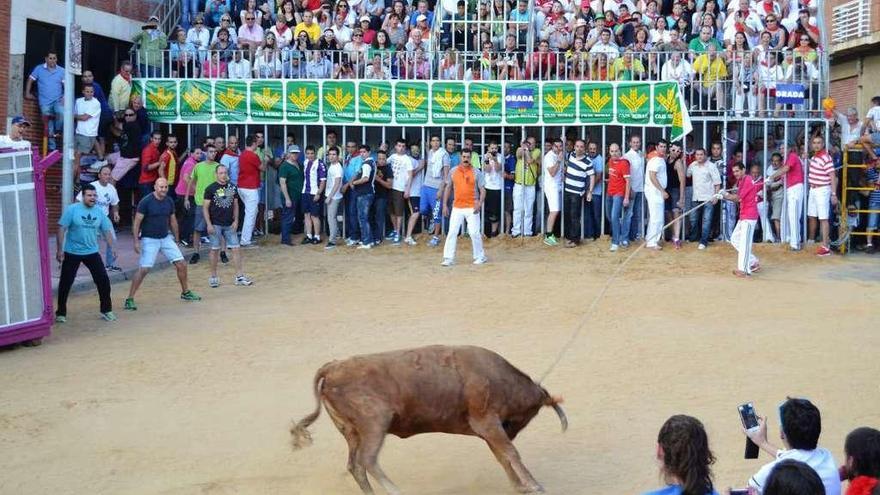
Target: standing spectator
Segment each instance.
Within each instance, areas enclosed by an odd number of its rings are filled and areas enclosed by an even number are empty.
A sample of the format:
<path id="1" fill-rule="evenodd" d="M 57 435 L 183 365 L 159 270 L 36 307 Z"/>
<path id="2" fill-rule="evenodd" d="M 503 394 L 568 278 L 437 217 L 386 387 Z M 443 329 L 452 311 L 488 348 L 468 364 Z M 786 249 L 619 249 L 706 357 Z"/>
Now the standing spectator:
<path id="1" fill-rule="evenodd" d="M 854 430 L 847 435 L 844 446 L 846 458 L 846 462 L 840 469 L 842 477 L 850 482 L 845 495 L 869 495 L 880 486 L 878 482 L 880 475 L 880 430 L 868 427 L 861 427 Z"/>
<path id="2" fill-rule="evenodd" d="M 205 14 L 209 20 L 210 24 L 213 26 L 218 26 L 222 24 L 222 19 L 227 17 L 231 22 L 231 0 L 205 0 Z M 190 2 L 195 0 L 184 0 Z"/>
<path id="3" fill-rule="evenodd" d="M 162 133 L 158 130 L 151 133 L 150 143 L 144 147 L 141 153 L 141 172 L 138 180 L 140 195 L 141 198 L 151 194 L 154 190 L 154 183 L 160 176 L 160 168 L 162 164 L 160 160 L 161 155 L 160 146 L 162 143 Z"/>
<path id="4" fill-rule="evenodd" d="M 141 199 L 138 205 L 132 229 L 135 253 L 140 254 L 139 268 L 134 275 L 124 309 L 129 310 L 138 310 L 134 297 L 150 269 L 154 264 L 160 250 L 165 258 L 175 266 L 181 289 L 180 298 L 185 301 L 201 301 L 200 297 L 188 288 L 186 264 L 177 244 L 179 237 L 178 225 L 174 211 L 174 202 L 167 196 L 168 184 L 166 179 L 160 178 L 154 183 L 155 191 Z"/>
<path id="5" fill-rule="evenodd" d="M 416 245 L 413 234 L 418 223 L 421 212 L 420 208 L 421 204 L 421 187 L 426 163 L 420 152 L 420 147 L 416 144 L 411 144 L 409 157 L 413 164 L 411 185 L 408 197 L 410 212 L 410 218 L 407 227 L 407 234 L 404 242 L 411 246 Z"/>
<path id="6" fill-rule="evenodd" d="M 644 232 L 644 220 L 643 209 L 645 185 L 645 161 L 641 152 L 641 137 L 633 133 L 629 139 L 629 148 L 623 157 L 629 164 L 631 194 L 630 199 L 631 206 L 628 210 L 624 210 L 624 222 L 626 229 L 623 233 L 622 246 L 627 247 L 630 241 L 635 241 L 641 238 Z"/>
<path id="7" fill-rule="evenodd" d="M 780 449 L 768 442 L 766 417 L 758 419 L 759 425 L 758 430 L 746 432 L 747 436 L 764 451 L 775 459 L 764 466 L 749 479 L 749 486 L 762 494 L 767 486 L 768 477 L 776 466 L 786 460 L 793 460 L 805 463 L 818 474 L 825 488 L 826 495 L 841 495 L 840 473 L 831 453 L 827 450 L 818 446 L 818 441 L 821 431 L 821 417 L 818 408 L 807 399 L 789 398 L 779 407 L 779 417 L 781 425 L 781 438 L 785 449 Z M 745 173 L 740 165 L 740 172 Z"/>
<path id="8" fill-rule="evenodd" d="M 733 271 L 734 275 L 742 278 L 750 276 L 754 272 L 761 270 L 758 258 L 752 254 L 752 246 L 755 229 L 759 217 L 758 204 L 758 197 L 763 185 L 763 180 L 756 181 L 746 173 L 745 167 L 740 161 L 733 165 L 733 170 L 737 183 L 737 194 L 725 193 L 716 193 L 715 197 L 721 196 L 740 205 L 740 214 L 739 219 L 731 235 L 730 241 L 737 251 L 738 255 L 737 269 Z"/>
<path id="9" fill-rule="evenodd" d="M 585 142 L 581 139 L 577 139 L 574 144 L 574 151 L 569 155 L 569 159 L 564 171 L 564 195 L 566 215 L 565 247 L 571 248 L 580 244 L 581 238 L 581 220 L 583 213 L 583 205 L 585 201 L 592 206 L 595 183 L 595 172 L 593 161 L 587 156 Z M 589 178 L 589 187 L 587 187 L 587 178 Z"/>
<path id="10" fill-rule="evenodd" d="M 166 138 L 165 148 L 159 159 L 161 165 L 158 170 L 159 176 L 166 178 L 170 186 L 174 185 L 178 175 L 178 165 L 179 159 L 176 151 L 177 143 L 177 137 L 169 134 Z M 172 199 L 174 199 L 174 195 L 172 192 Z"/>
<path id="11" fill-rule="evenodd" d="M 875 96 L 871 98 L 871 106 L 865 118 L 863 126 L 865 133 L 861 136 L 860 141 L 870 161 L 877 162 L 877 157 L 874 151 L 874 147 L 880 144 L 880 96 Z"/>
<path id="12" fill-rule="evenodd" d="M 132 108 L 119 112 L 113 124 L 113 128 L 118 134 L 117 138 L 119 151 L 108 155 L 108 162 L 113 165 L 112 174 L 112 178 L 114 182 L 118 182 L 123 179 L 128 172 L 137 165 L 141 155 L 141 132 L 140 127 L 136 122 L 136 114 Z"/>
<path id="13" fill-rule="evenodd" d="M 58 223 L 56 258 L 61 265 L 61 273 L 58 288 L 58 297 L 55 318 L 56 323 L 65 323 L 67 319 L 67 299 L 81 262 L 86 265 L 98 290 L 100 302 L 100 317 L 106 321 L 113 321 L 117 319 L 112 310 L 111 289 L 109 280 L 100 256 L 97 239 L 99 232 L 103 234 L 114 258 L 116 254 L 112 224 L 101 208 L 97 207 L 97 195 L 95 186 L 87 184 L 82 187 L 82 201 L 71 204 L 66 207 Z"/>
<path id="14" fill-rule="evenodd" d="M 229 135 L 225 151 L 218 147 L 218 150 L 221 154 L 219 158 L 219 163 L 227 167 L 231 182 L 236 185 L 238 184 L 238 179 L 240 163 L 240 154 L 238 148 L 238 135 Z M 204 185 L 207 186 L 209 183 Z"/>
<path id="15" fill-rule="evenodd" d="M 236 186 L 229 182 L 228 171 L 225 166 L 220 165 L 215 168 L 216 181 L 209 185 L 205 191 L 202 205 L 207 232 L 211 237 L 211 253 L 210 257 L 211 273 L 209 280 L 209 286 L 213 288 L 219 287 L 220 281 L 217 272 L 217 268 L 221 246 L 225 243 L 226 247 L 231 250 L 234 266 L 236 271 L 235 286 L 249 286 L 253 284 L 252 280 L 244 274 L 237 229 L 239 218 L 238 196 Z M 186 266 L 181 261 L 180 266 Z"/>
<path id="16" fill-rule="evenodd" d="M 554 234 L 555 224 L 561 208 L 561 200 L 564 160 L 562 154 L 562 141 L 559 137 L 552 141 L 552 146 L 543 157 L 542 166 L 542 186 L 548 207 L 548 214 L 545 227 L 544 243 L 550 246 L 556 246 L 558 242 Z"/>
<path id="17" fill-rule="evenodd" d="M 404 139 L 398 139 L 395 145 L 395 151 L 388 160 L 392 173 L 392 179 L 391 202 L 389 210 L 392 222 L 392 228 L 391 239 L 393 244 L 399 244 L 402 231 L 406 199 L 412 186 L 413 162 L 405 153 L 406 145 Z"/>
<path id="18" fill-rule="evenodd" d="M 646 493 L 645 495 L 717 495 L 713 484 L 711 467 L 716 460 L 709 446 L 708 437 L 702 423 L 694 417 L 683 415 L 676 415 L 669 418 L 660 429 L 657 442 L 657 459 L 661 467 L 661 474 L 668 487 Z"/>
<path id="19" fill-rule="evenodd" d="M 388 203 L 393 185 L 393 172 L 388 164 L 387 153 L 385 149 L 380 148 L 376 153 L 377 157 L 376 161 L 375 192 L 373 207 L 373 219 L 372 232 L 377 242 L 381 243 L 386 234 L 386 218 Z"/>
<path id="20" fill-rule="evenodd" d="M 618 250 L 620 245 L 627 246 L 631 220 L 631 212 L 627 213 L 631 208 L 630 196 L 631 196 L 630 164 L 628 160 L 622 157 L 620 146 L 616 143 L 611 143 L 609 147 L 607 202 L 606 211 L 611 224 L 612 236 L 610 251 L 614 252 Z"/>
<path id="21" fill-rule="evenodd" d="M 33 69 L 26 83 L 25 98 L 32 100 L 37 100 L 40 108 L 40 112 L 47 124 L 48 150 L 56 150 L 56 135 L 60 134 L 63 126 L 63 105 L 65 69 L 57 64 L 58 59 L 56 51 L 49 51 L 45 58 L 45 63 L 37 66 Z M 37 85 L 37 97 L 33 93 L 33 85 L 36 81 Z"/>
<path id="22" fill-rule="evenodd" d="M 201 235 L 206 233 L 206 223 L 203 210 L 204 192 L 208 186 L 215 181 L 215 170 L 218 165 L 216 161 L 216 150 L 215 145 L 208 145 L 205 149 L 205 160 L 196 164 L 189 176 L 186 198 L 184 201 L 184 206 L 187 210 L 191 208 L 190 197 L 194 198 L 195 207 L 194 210 L 194 225 L 193 244 L 194 252 L 189 261 L 190 264 L 196 264 L 200 259 L 200 249 Z"/>
<path id="23" fill-rule="evenodd" d="M 771 218 L 773 229 L 773 235 L 781 242 L 783 238 L 781 226 L 782 213 L 784 209 L 784 201 L 785 197 L 784 182 L 780 175 L 775 174 L 780 170 L 783 165 L 782 155 L 775 151 L 771 156 L 771 167 L 768 173 L 770 176 L 767 181 L 767 189 L 771 196 Z"/>
<path id="24" fill-rule="evenodd" d="M 168 47 L 167 35 L 159 29 L 159 18 L 156 16 L 151 16 L 145 25 L 142 26 L 142 30 L 132 38 L 133 43 L 137 46 L 137 57 L 138 69 L 140 77 L 166 77 L 170 74 L 163 74 L 164 50 Z"/>
<path id="25" fill-rule="evenodd" d="M 373 183 L 376 171 L 375 163 L 370 154 L 370 146 L 363 144 L 359 146 L 361 169 L 352 182 L 353 191 L 356 197 L 357 213 L 361 239 L 357 249 L 371 249 L 376 240 L 373 235 L 369 219 L 370 210 L 372 206 L 374 195 L 374 187 Z"/>
<path id="26" fill-rule="evenodd" d="M 239 197 L 240 195 L 244 208 L 244 218 L 242 224 L 242 232 L 240 241 L 242 248 L 247 248 L 253 245 L 252 238 L 256 224 L 256 219 L 259 208 L 259 200 L 261 184 L 261 175 L 266 169 L 266 163 L 256 152 L 259 143 L 256 135 L 249 135 L 246 139 L 246 148 L 239 157 L 239 172 L 237 184 Z"/>
<path id="27" fill-rule="evenodd" d="M 873 210 L 880 210 L 880 171 L 876 162 L 867 166 L 865 177 L 866 187 L 871 187 L 868 199 L 868 209 Z M 871 213 L 868 215 L 866 245 L 865 252 L 872 255 L 876 250 L 873 242 L 874 234 L 880 227 L 880 213 Z"/>
<path id="28" fill-rule="evenodd" d="M 105 270 L 115 272 L 122 272 L 121 268 L 116 265 L 116 259 L 114 246 L 117 240 L 113 223 L 119 223 L 120 218 L 119 213 L 119 198 L 117 190 L 111 181 L 111 167 L 106 165 L 101 167 L 98 173 L 98 180 L 92 182 L 96 195 L 96 199 L 95 203 L 107 217 L 111 220 L 110 233 L 113 239 L 113 243 L 108 242 L 105 251 Z M 76 201 L 83 202 L 83 194 L 81 191 L 77 196 Z"/>
<path id="29" fill-rule="evenodd" d="M 664 201 L 669 198 L 669 194 L 666 190 L 667 182 L 666 163 L 665 159 L 668 145 L 666 140 L 662 139 L 657 142 L 655 150 L 649 153 L 647 157 L 646 171 L 647 175 L 644 194 L 648 209 L 649 217 L 646 236 L 646 248 L 657 250 L 663 249 L 658 243 L 661 239 L 664 220 Z"/>
<path id="30" fill-rule="evenodd" d="M 82 74 L 82 86 L 91 85 L 94 91 L 94 97 L 99 103 L 101 107 L 101 113 L 98 126 L 95 148 L 98 160 L 93 166 L 96 168 L 106 164 L 106 139 L 108 136 L 109 126 L 113 119 L 113 112 L 110 107 L 108 102 L 107 95 L 100 84 L 95 81 L 92 71 L 88 70 L 84 70 Z"/>
<path id="31" fill-rule="evenodd" d="M 325 165 L 321 160 L 317 159 L 314 146 L 308 146 L 305 151 L 306 159 L 304 163 L 304 180 L 301 200 L 304 217 L 304 224 L 305 236 L 301 244 L 320 244 L 322 208 L 322 195 L 325 189 L 327 176 Z"/>
<path id="32" fill-rule="evenodd" d="M 75 103 L 74 116 L 76 123 L 74 148 L 73 177 L 78 179 L 80 172 L 80 166 L 81 158 L 84 153 L 90 153 L 96 146 L 97 139 L 101 116 L 101 104 L 94 96 L 94 87 L 90 84 L 85 84 L 82 89 L 83 97 L 77 99 Z M 75 179 L 75 190 L 80 182 Z"/>
<path id="33" fill-rule="evenodd" d="M 699 231 L 699 244 L 698 249 L 706 249 L 712 229 L 713 212 L 718 200 L 713 197 L 720 191 L 721 178 L 717 168 L 707 160 L 705 148 L 697 148 L 695 152 L 695 161 L 690 164 L 687 169 L 687 176 L 692 178 L 693 196 L 693 204 L 707 202 L 696 211 L 691 213 L 689 224 L 689 242 L 696 242 Z"/>
<path id="34" fill-rule="evenodd" d="M 281 225 L 281 244 L 292 246 L 291 234 L 302 202 L 302 193 L 304 178 L 302 167 L 299 163 L 300 147 L 291 143 L 286 150 L 285 159 L 279 167 L 278 175 L 282 200 Z"/>
<path id="35" fill-rule="evenodd" d="M 339 149 L 335 147 L 327 149 L 327 168 L 326 197 L 325 202 L 327 210 L 328 234 L 328 241 L 325 249 L 332 249 L 336 247 L 336 242 L 338 238 L 339 228 L 338 216 L 339 206 L 343 198 L 342 190 L 343 174 L 343 169 L 339 159 Z"/>
<path id="36" fill-rule="evenodd" d="M 539 171 L 538 159 L 540 158 L 540 149 L 533 149 L 528 139 L 524 139 L 516 153 L 516 162 L 514 176 L 513 203 L 513 224 L 511 233 L 512 237 L 527 236 L 533 236 L 533 222 L 535 199 L 535 188 Z"/>
<path id="37" fill-rule="evenodd" d="M 200 146 L 194 147 L 182 164 L 179 175 L 180 179 L 178 180 L 174 190 L 175 194 L 176 214 L 179 218 L 180 242 L 181 246 L 188 247 L 192 245 L 195 213 L 192 208 L 186 207 L 186 203 L 193 203 L 192 199 L 189 195 L 189 190 L 192 172 L 196 165 L 207 157 L 205 151 L 211 138 L 205 138 Z"/>
<path id="38" fill-rule="evenodd" d="M 830 236 L 829 215 L 830 206 L 836 207 L 838 203 L 836 192 L 837 181 L 832 158 L 825 148 L 824 138 L 820 136 L 814 136 L 811 141 L 813 155 L 809 162 L 808 179 L 810 188 L 808 198 L 808 237 L 810 241 L 815 240 L 817 219 L 820 227 L 822 242 L 815 253 L 819 256 L 831 256 L 829 234 Z"/>
<path id="39" fill-rule="evenodd" d="M 16 142 L 24 140 L 24 134 L 31 125 L 29 121 L 23 116 L 19 115 L 12 118 L 8 131 L 10 140 Z"/>
<path id="40" fill-rule="evenodd" d="M 505 233 L 509 233 L 511 229 L 512 225 L 514 207 L 513 206 L 513 193 L 515 181 L 516 161 L 516 157 L 512 150 L 512 144 L 509 140 L 503 143 L 504 191 L 504 197 Z"/>
<path id="41" fill-rule="evenodd" d="M 499 228 L 501 209 L 501 202 L 502 176 L 503 172 L 499 154 L 497 153 L 497 144 L 493 143 L 489 146 L 495 146 L 496 153 L 487 154 L 482 170 L 484 171 L 486 195 L 485 210 L 489 225 L 489 231 L 487 235 L 490 238 L 495 237 L 500 233 Z M 440 208 L 439 201 L 437 207 Z"/>
<path id="42" fill-rule="evenodd" d="M 359 223 L 357 219 L 357 199 L 353 187 L 351 183 L 360 172 L 362 158 L 358 152 L 357 143 L 349 140 L 346 144 L 346 157 L 343 166 L 343 188 L 345 215 L 344 214 L 346 237 L 346 245 L 350 247 L 356 245 L 360 240 Z"/>
<path id="43" fill-rule="evenodd" d="M 112 110 L 117 112 L 128 108 L 131 100 L 132 78 L 132 65 L 130 61 L 126 60 L 120 63 L 119 71 L 114 77 L 111 82 L 111 88 L 109 100 L 109 104 Z"/>
<path id="44" fill-rule="evenodd" d="M 670 144 L 666 167 L 669 197 L 665 203 L 665 209 L 668 214 L 668 220 L 672 222 L 673 236 L 672 238 L 675 249 L 681 249 L 681 232 L 683 220 L 680 217 L 684 207 L 687 195 L 686 190 L 687 181 L 686 177 L 687 169 L 685 165 L 682 151 L 680 143 L 676 143 Z"/>
<path id="45" fill-rule="evenodd" d="M 587 156 L 592 163 L 595 179 L 595 186 L 592 190 L 592 200 L 585 205 L 586 210 L 584 235 L 595 240 L 599 238 L 602 232 L 603 218 L 602 216 L 604 184 L 602 178 L 605 167 L 605 161 L 603 156 L 599 152 L 599 144 L 595 142 L 591 142 L 587 144 Z"/>
<path id="46" fill-rule="evenodd" d="M 430 222 L 433 228 L 432 236 L 428 244 L 432 247 L 439 245 L 442 222 L 440 216 L 440 207 L 439 203 L 446 185 L 450 166 L 450 158 L 445 149 L 441 148 L 439 134 L 430 137 L 430 148 L 427 154 L 426 174 L 420 192 L 420 202 L 419 211 L 424 212 L 425 217 L 430 215 Z"/>
<path id="47" fill-rule="evenodd" d="M 480 232 L 480 212 L 485 199 L 485 183 L 482 172 L 471 167 L 471 158 L 466 154 L 462 156 L 461 164 L 450 173 L 450 187 L 444 188 L 443 205 L 443 216 L 450 216 L 450 223 L 444 248 L 442 266 L 451 266 L 454 262 L 456 246 L 459 232 L 464 221 L 467 225 L 468 233 L 472 243 L 474 264 L 483 264 L 487 261 L 483 249 L 482 236 Z M 454 195 L 453 207 L 450 215 L 448 203 L 451 195 Z"/>

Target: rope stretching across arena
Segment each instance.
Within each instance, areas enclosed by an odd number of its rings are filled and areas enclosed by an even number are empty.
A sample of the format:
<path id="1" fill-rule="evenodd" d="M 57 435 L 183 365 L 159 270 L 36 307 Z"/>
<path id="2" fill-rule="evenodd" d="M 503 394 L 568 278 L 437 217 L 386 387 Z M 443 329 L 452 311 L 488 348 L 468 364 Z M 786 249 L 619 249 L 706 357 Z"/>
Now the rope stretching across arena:
<path id="1" fill-rule="evenodd" d="M 539 378 L 538 383 L 542 384 L 547 377 L 561 361 L 563 357 L 585 327 L 589 319 L 599 302 L 607 292 L 611 285 L 626 266 L 641 250 L 646 244 L 640 243 L 633 252 L 628 255 L 618 266 L 608 279 L 600 291 L 593 299 L 583 317 L 576 328 L 548 368 Z M 662 227 L 661 233 L 678 221 L 707 204 L 716 198 L 712 198 L 697 205 L 679 215 Z M 735 188 L 718 191 L 724 193 L 734 192 Z"/>

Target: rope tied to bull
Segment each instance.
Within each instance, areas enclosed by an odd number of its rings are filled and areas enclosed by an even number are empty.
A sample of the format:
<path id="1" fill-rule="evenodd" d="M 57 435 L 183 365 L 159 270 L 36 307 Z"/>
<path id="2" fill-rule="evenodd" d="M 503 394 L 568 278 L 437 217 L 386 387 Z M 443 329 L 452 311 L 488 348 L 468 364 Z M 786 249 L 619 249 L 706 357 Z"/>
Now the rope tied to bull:
<path id="1" fill-rule="evenodd" d="M 643 242 L 638 245 L 618 266 L 607 280 L 602 288 L 593 299 L 583 316 L 578 325 L 562 347 L 555 358 L 547 369 L 540 377 L 537 383 L 542 384 L 547 377 L 556 367 L 561 361 L 569 349 L 586 326 L 586 325 L 598 304 L 607 292 L 611 285 L 617 278 L 630 261 L 647 245 Z M 681 219 L 717 198 L 713 198 L 705 201 L 680 214 L 661 228 L 661 233 Z M 728 193 L 736 191 L 736 187 L 718 191 L 720 193 Z"/>

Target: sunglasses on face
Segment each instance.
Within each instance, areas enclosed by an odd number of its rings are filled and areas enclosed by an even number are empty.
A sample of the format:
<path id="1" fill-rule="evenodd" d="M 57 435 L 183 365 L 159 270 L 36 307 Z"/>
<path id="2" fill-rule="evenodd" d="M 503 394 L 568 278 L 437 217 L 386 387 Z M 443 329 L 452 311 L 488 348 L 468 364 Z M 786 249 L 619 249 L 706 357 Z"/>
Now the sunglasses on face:
<path id="1" fill-rule="evenodd" d="M 133 117 L 136 115 L 133 113 L 125 113 L 124 116 L 129 117 Z"/>
<path id="2" fill-rule="evenodd" d="M 246 20 L 255 20 L 255 17 L 246 17 Z"/>

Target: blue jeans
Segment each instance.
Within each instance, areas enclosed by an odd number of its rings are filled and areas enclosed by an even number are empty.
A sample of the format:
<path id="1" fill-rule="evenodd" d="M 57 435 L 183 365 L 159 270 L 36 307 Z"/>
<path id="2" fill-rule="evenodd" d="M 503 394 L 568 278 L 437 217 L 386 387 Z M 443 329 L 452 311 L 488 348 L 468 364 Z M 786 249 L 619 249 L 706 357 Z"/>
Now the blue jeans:
<path id="1" fill-rule="evenodd" d="M 644 232 L 644 224 L 642 216 L 644 192 L 633 192 L 630 199 L 630 206 L 624 213 L 624 225 L 630 228 L 624 230 L 624 234 L 627 235 L 630 241 L 635 241 L 641 238 Z"/>
<path id="2" fill-rule="evenodd" d="M 729 242 L 734 228 L 737 222 L 736 218 L 737 216 L 737 203 L 730 201 L 724 201 L 722 214 L 725 216 L 724 230 L 722 234 L 724 240 Z"/>
<path id="3" fill-rule="evenodd" d="M 597 239 L 601 235 L 602 223 L 602 195 L 592 194 L 592 201 L 584 204 L 583 232 L 585 238 Z"/>
<path id="4" fill-rule="evenodd" d="M 45 117 L 49 117 L 47 125 L 48 133 L 48 146 L 49 150 L 56 150 L 56 142 L 54 137 L 56 133 L 61 133 L 63 129 L 63 114 L 64 110 L 60 99 L 57 101 L 40 106 L 41 115 Z"/>
<path id="5" fill-rule="evenodd" d="M 611 227 L 612 244 L 619 245 L 627 239 L 628 229 L 632 215 L 632 201 L 627 208 L 623 208 L 623 196 L 608 196 L 606 210 Z"/>
<path id="6" fill-rule="evenodd" d="M 297 208 L 300 202 L 299 200 L 294 201 L 292 197 L 292 208 L 287 208 L 284 204 L 285 200 L 282 194 L 281 201 L 282 205 L 281 212 L 281 223 L 280 227 L 281 233 L 281 243 L 291 243 L 291 235 L 297 212 Z"/>
<path id="7" fill-rule="evenodd" d="M 698 225 L 701 226 L 699 238 L 700 244 L 707 245 L 711 234 L 714 210 L 714 206 L 710 201 L 692 213 L 689 220 L 690 230 L 689 240 L 693 242 L 697 239 Z M 697 217 L 702 216 L 701 222 Z"/>
<path id="8" fill-rule="evenodd" d="M 182 12 L 181 22 L 183 27 L 186 29 L 190 28 L 195 17 L 199 14 L 204 12 L 203 5 L 205 3 L 200 0 L 182 0 L 181 4 Z M 205 16 L 207 22 L 209 22 L 208 16 Z"/>
<path id="9" fill-rule="evenodd" d="M 386 218 L 388 197 L 374 195 L 372 211 L 373 209 L 373 222 L 371 226 L 371 233 L 376 240 L 381 240 L 385 237 L 386 231 Z"/>
<path id="10" fill-rule="evenodd" d="M 344 195 L 345 208 L 344 206 L 345 216 L 344 215 L 345 224 L 345 229 L 346 238 L 357 241 L 361 240 L 361 235 L 359 225 L 358 217 L 357 198 L 353 191 L 349 189 Z"/>
<path id="11" fill-rule="evenodd" d="M 116 259 L 113 255 L 111 247 L 108 243 L 105 249 L 105 266 L 109 267 L 111 266 L 115 266 Z M 111 231 L 112 236 L 114 244 L 116 244 L 117 238 L 115 230 L 115 226 Z"/>
<path id="12" fill-rule="evenodd" d="M 374 194 L 372 193 L 358 195 L 356 200 L 357 208 L 357 215 L 360 231 L 361 242 L 364 244 L 371 244 L 374 240 L 371 234 L 371 228 L 369 218 L 369 213 L 373 202 Z"/>
<path id="13" fill-rule="evenodd" d="M 162 72 L 162 67 L 158 67 L 150 65 L 144 64 L 138 64 L 139 73 L 140 77 L 145 78 L 159 78 Z"/>

